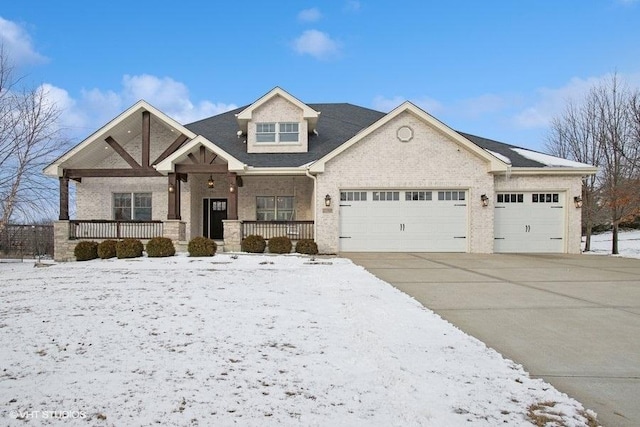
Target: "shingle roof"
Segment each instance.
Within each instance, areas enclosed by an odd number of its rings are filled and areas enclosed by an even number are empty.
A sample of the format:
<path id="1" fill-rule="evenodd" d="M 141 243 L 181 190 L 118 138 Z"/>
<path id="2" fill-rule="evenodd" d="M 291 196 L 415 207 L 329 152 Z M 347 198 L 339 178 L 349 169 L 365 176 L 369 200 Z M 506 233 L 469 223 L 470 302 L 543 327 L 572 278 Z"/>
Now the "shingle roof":
<path id="1" fill-rule="evenodd" d="M 328 103 L 324 104 L 307 104 L 313 109 L 321 112 L 317 127 L 318 134 L 309 134 L 308 153 L 246 153 L 245 137 L 237 137 L 238 125 L 235 115 L 247 108 L 246 106 L 186 125 L 185 127 L 195 133 L 203 136 L 245 164 L 256 167 L 297 167 L 308 164 L 321 158 L 348 140 L 386 115 L 385 113 L 346 103 Z M 512 167 L 544 167 L 544 164 L 526 158 L 511 149 L 520 147 L 461 132 L 457 132 L 462 136 L 482 148 L 502 155 L 510 159 Z"/>
<path id="2" fill-rule="evenodd" d="M 246 106 L 212 117 L 186 125 L 188 129 L 205 137 L 245 164 L 257 167 L 298 167 L 312 162 L 319 159 L 351 138 L 363 129 L 371 125 L 385 115 L 381 112 L 349 104 L 307 104 L 313 109 L 321 112 L 316 129 L 318 134 L 309 133 L 308 153 L 246 153 L 245 137 L 237 137 L 238 126 L 235 115 L 246 108 Z"/>
<path id="3" fill-rule="evenodd" d="M 523 148 L 512 145 L 481 137 L 457 131 L 461 135 L 482 148 L 502 155 L 510 159 L 512 167 L 544 167 L 548 165 L 526 158 L 510 148 Z"/>

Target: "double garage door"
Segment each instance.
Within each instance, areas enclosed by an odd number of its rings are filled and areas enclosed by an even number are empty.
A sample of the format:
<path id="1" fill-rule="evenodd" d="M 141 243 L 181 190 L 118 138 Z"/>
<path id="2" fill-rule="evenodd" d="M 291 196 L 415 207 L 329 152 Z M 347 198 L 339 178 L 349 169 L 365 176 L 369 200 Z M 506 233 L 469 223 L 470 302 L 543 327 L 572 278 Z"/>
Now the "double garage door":
<path id="1" fill-rule="evenodd" d="M 377 190 L 355 190 L 341 191 L 340 202 L 340 251 L 347 252 L 361 251 L 384 252 L 463 252 L 469 251 L 468 192 L 464 190 L 397 190 L 381 189 Z M 566 198 L 564 192 L 500 192 L 495 194 L 493 202 L 494 216 L 494 252 L 511 253 L 561 253 L 565 251 L 565 220 Z"/>
<path id="2" fill-rule="evenodd" d="M 468 226 L 467 192 L 463 190 L 388 190 L 364 190 L 342 191 L 340 203 L 340 250 L 346 252 L 354 251 L 437 252 L 467 252 L 468 248 L 467 240 Z"/>

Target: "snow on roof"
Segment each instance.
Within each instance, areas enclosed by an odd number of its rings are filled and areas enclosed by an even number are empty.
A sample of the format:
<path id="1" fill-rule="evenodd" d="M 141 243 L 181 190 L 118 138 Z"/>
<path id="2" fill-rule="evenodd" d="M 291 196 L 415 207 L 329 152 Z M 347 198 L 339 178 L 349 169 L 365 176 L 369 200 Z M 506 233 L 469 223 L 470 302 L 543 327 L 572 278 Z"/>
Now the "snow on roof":
<path id="1" fill-rule="evenodd" d="M 492 155 L 496 157 L 502 161 L 508 164 L 512 164 L 511 160 L 507 157 L 499 153 L 486 149 L 484 150 L 488 152 Z"/>
<path id="2" fill-rule="evenodd" d="M 549 167 L 574 167 L 578 168 L 587 167 L 592 167 L 592 165 L 587 164 L 573 161 L 541 153 L 520 148 L 512 148 L 511 149 L 522 156 L 531 160 L 544 164 Z"/>

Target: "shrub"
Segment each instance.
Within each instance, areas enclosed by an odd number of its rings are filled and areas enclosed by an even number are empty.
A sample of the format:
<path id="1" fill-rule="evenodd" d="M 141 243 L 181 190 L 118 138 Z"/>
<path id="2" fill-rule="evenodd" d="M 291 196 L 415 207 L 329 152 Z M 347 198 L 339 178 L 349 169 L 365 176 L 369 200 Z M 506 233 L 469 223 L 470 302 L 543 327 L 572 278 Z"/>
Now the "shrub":
<path id="1" fill-rule="evenodd" d="M 217 250 L 217 245 L 214 240 L 205 237 L 199 236 L 191 239 L 188 245 L 188 252 L 191 257 L 195 257 L 214 256 Z"/>
<path id="2" fill-rule="evenodd" d="M 311 239 L 302 239 L 296 242 L 295 248 L 295 252 L 302 254 L 313 255 L 318 254 L 318 248 L 316 243 Z"/>
<path id="3" fill-rule="evenodd" d="M 150 239 L 146 246 L 146 250 L 148 257 L 169 257 L 175 255 L 175 248 L 171 239 L 164 237 L 157 237 Z"/>
<path id="4" fill-rule="evenodd" d="M 81 241 L 75 246 L 74 251 L 74 255 L 77 261 L 85 261 L 94 259 L 98 258 L 98 254 L 97 250 L 98 246 L 98 243 L 93 241 Z"/>
<path id="5" fill-rule="evenodd" d="M 269 239 L 268 244 L 269 252 L 272 253 L 283 254 L 290 253 L 292 248 L 292 243 L 289 237 L 285 236 L 279 236 L 281 237 L 276 237 Z"/>
<path id="6" fill-rule="evenodd" d="M 263 237 L 259 235 L 250 235 L 243 239 L 241 243 L 241 247 L 242 251 L 252 253 L 263 253 L 266 247 L 266 243 Z"/>
<path id="7" fill-rule="evenodd" d="M 98 244 L 97 249 L 97 255 L 102 259 L 107 259 L 112 258 L 116 256 L 116 246 L 117 242 L 114 240 L 105 240 Z"/>
<path id="8" fill-rule="evenodd" d="M 116 255 L 118 259 L 127 258 L 134 258 L 142 256 L 143 249 L 143 245 L 141 241 L 137 239 L 125 239 L 116 243 Z"/>

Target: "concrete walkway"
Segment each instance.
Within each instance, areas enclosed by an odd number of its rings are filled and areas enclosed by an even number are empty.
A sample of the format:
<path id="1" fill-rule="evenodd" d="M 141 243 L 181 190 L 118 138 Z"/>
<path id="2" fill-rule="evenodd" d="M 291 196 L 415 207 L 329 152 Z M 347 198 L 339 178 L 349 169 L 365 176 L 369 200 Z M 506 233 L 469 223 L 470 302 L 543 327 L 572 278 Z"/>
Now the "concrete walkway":
<path id="1" fill-rule="evenodd" d="M 394 253 L 342 253 L 378 277 L 394 285 L 469 334 L 476 337 L 508 358 L 522 364 L 533 377 L 540 377 L 595 411 L 604 426 L 640 426 L 640 260 L 584 255 L 506 255 Z"/>

